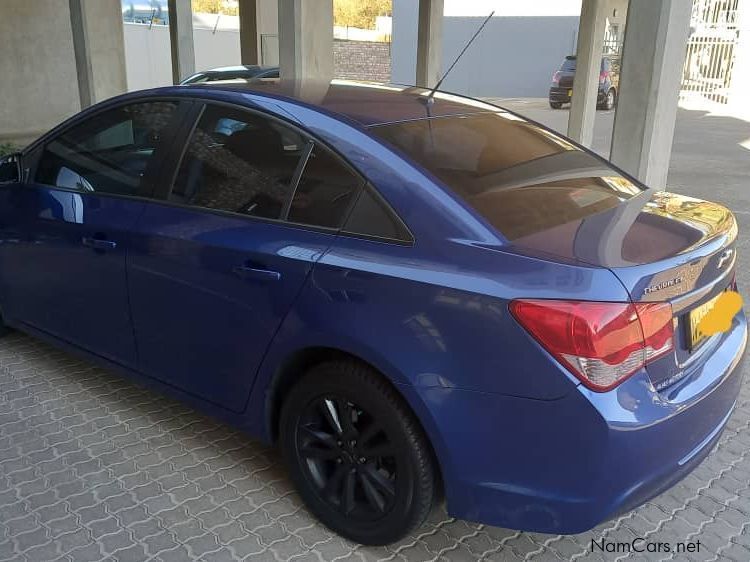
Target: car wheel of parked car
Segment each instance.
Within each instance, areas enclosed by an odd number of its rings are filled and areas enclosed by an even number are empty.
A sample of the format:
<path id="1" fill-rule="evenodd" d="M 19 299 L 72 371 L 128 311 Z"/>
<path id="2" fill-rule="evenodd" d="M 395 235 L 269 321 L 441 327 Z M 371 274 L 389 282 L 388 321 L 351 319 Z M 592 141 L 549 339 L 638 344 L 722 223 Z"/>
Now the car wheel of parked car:
<path id="1" fill-rule="evenodd" d="M 549 104 L 552 109 L 559 109 L 562 107 L 562 103 L 560 102 L 554 102 L 550 101 Z"/>
<path id="2" fill-rule="evenodd" d="M 280 419 L 280 444 L 293 481 L 309 509 L 329 528 L 346 538 L 366 545 L 383 545 L 397 541 L 422 523 L 431 509 L 436 485 L 436 476 L 431 449 L 421 428 L 402 399 L 376 371 L 356 361 L 331 361 L 316 366 L 293 387 L 285 401 Z"/>

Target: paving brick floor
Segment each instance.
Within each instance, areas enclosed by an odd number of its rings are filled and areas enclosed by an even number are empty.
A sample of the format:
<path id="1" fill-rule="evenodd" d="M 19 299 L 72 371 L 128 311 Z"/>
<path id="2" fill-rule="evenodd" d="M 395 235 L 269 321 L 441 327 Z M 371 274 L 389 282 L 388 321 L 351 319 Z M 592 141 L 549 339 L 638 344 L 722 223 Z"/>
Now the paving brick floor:
<path id="1" fill-rule="evenodd" d="M 189 408 L 24 335 L 15 334 L 0 340 L 0 560 L 26 561 L 67 560 L 175 561 L 194 560 L 516 560 L 618 559 L 626 555 L 592 553 L 591 540 L 628 541 L 641 536 L 651 543 L 700 541 L 701 551 L 686 557 L 702 560 L 750 560 L 750 379 L 746 379 L 738 405 L 716 450 L 682 483 L 637 510 L 578 536 L 555 536 L 511 531 L 453 520 L 437 508 L 423 527 L 400 543 L 386 548 L 363 548 L 345 541 L 320 526 L 305 510 L 290 485 L 276 452 Z M 742 229 L 739 281 L 747 288 L 750 279 L 743 255 L 749 251 L 747 205 L 738 214 Z M 746 183 L 729 183 L 722 197 L 747 202 Z M 642 560 L 685 559 L 683 553 L 641 554 Z M 690 193 L 710 197 L 711 190 L 693 186 Z"/>

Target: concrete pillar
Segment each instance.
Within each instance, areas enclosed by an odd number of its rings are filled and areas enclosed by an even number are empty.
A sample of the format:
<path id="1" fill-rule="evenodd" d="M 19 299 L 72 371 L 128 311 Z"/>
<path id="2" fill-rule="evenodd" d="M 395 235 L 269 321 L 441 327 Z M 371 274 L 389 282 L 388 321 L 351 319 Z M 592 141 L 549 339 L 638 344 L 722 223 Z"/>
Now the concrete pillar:
<path id="1" fill-rule="evenodd" d="M 0 19 L 0 128 L 0 142 L 8 141 L 22 145 L 79 111 L 81 107 L 123 92 L 127 89 L 121 0 L 84 0 L 74 5 L 68 0 L 0 0 L 2 15 Z M 86 99 L 81 99 L 77 77 L 82 70 L 87 74 L 88 84 L 84 89 Z M 84 67 L 77 63 L 77 55 L 82 55 Z"/>
<path id="2" fill-rule="evenodd" d="M 93 87 L 93 71 L 91 59 L 91 51 L 88 38 L 88 24 L 86 20 L 86 13 L 84 7 L 84 0 L 69 0 L 70 18 L 78 85 L 80 104 L 81 108 L 85 108 L 95 103 L 95 97 Z"/>
<path id="3" fill-rule="evenodd" d="M 169 22 L 173 82 L 177 84 L 195 72 L 195 59 L 191 0 L 168 0 Z"/>
<path id="4" fill-rule="evenodd" d="M 239 0 L 240 49 L 241 51 L 241 61 L 243 65 L 255 65 L 260 64 L 260 49 L 258 27 L 258 11 L 257 0 Z"/>
<path id="5" fill-rule="evenodd" d="M 580 19 L 576 55 L 577 59 L 575 77 L 567 130 L 568 136 L 587 147 L 591 146 L 593 135 L 601 61 L 603 48 L 608 0 L 583 0 Z"/>
<path id="6" fill-rule="evenodd" d="M 750 3 L 741 1 L 738 5 L 737 24 L 739 31 L 738 40 L 734 49 L 734 60 L 728 101 L 733 113 L 749 118 L 750 112 L 747 102 L 750 97 Z"/>
<path id="7" fill-rule="evenodd" d="M 662 189 L 666 186 L 679 94 L 688 37 L 692 3 L 684 0 L 630 0 L 623 50 L 619 97 L 615 116 L 610 157 L 613 162 L 652 188 Z"/>
<path id="8" fill-rule="evenodd" d="M 419 6 L 417 45 L 416 78 L 416 85 L 430 88 L 435 86 L 441 77 L 442 70 L 443 20 L 444 0 L 419 0 Z"/>
<path id="9" fill-rule="evenodd" d="M 126 90 L 126 76 L 121 5 L 119 0 L 69 0 L 70 26 L 76 70 L 80 107 L 84 108 Z"/>
<path id="10" fill-rule="evenodd" d="M 280 75 L 282 79 L 313 79 L 325 82 L 333 79 L 333 0 L 279 0 L 278 9 L 279 49 Z"/>

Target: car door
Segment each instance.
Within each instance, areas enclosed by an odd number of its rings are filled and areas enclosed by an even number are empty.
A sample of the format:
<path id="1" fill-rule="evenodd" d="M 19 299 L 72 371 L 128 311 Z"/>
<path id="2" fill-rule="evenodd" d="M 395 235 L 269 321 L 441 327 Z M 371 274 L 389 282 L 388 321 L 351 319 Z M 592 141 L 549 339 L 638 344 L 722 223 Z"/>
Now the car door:
<path id="1" fill-rule="evenodd" d="M 132 310 L 142 373 L 233 411 L 243 410 L 257 370 L 267 347 L 315 263 L 331 244 L 363 182 L 330 152 L 292 126 L 267 115 L 227 106 L 210 104 L 204 107 L 176 169 L 167 202 L 148 205 L 134 228 L 128 271 Z"/>
<path id="2" fill-rule="evenodd" d="M 153 101 L 128 104 L 100 112 L 68 127 L 23 158 L 30 166 L 27 182 L 4 189 L 0 203 L 0 263 L 3 314 L 21 324 L 51 335 L 128 366 L 137 365 L 134 334 L 130 317 L 126 278 L 126 259 L 131 229 L 144 207 L 144 198 L 150 194 L 154 175 L 177 118 L 179 103 L 172 101 Z"/>

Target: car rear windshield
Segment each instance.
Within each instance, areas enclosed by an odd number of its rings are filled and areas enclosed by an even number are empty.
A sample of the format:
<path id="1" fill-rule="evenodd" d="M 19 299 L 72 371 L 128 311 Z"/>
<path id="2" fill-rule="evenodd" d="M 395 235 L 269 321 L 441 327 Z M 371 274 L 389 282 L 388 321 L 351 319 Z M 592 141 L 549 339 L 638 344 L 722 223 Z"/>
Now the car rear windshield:
<path id="1" fill-rule="evenodd" d="M 377 126 L 370 130 L 435 176 L 486 219 L 508 240 L 514 240 L 607 210 L 641 192 L 641 188 L 619 174 L 600 159 L 580 149 L 561 136 L 507 112 L 499 112 L 416 120 Z"/>
<path id="2" fill-rule="evenodd" d="M 562 64 L 560 70 L 562 71 L 566 71 L 573 72 L 576 70 L 576 66 L 577 60 L 575 59 L 565 59 Z"/>

